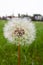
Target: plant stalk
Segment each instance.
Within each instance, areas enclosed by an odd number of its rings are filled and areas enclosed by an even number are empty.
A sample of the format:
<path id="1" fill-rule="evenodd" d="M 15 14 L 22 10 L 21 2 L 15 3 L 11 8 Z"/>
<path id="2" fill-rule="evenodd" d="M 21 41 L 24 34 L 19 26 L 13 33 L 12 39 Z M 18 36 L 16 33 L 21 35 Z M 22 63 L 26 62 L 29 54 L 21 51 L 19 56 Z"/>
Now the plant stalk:
<path id="1" fill-rule="evenodd" d="M 20 65 L 20 43 L 18 46 L 18 65 Z"/>

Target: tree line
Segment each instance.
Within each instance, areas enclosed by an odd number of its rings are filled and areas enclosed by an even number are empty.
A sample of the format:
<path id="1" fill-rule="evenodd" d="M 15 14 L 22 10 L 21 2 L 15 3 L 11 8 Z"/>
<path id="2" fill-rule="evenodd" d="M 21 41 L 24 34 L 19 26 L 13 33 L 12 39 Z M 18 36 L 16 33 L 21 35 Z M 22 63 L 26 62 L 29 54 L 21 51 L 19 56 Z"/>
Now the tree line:
<path id="1" fill-rule="evenodd" d="M 26 18 L 27 20 L 31 19 L 29 20 L 36 21 L 43 21 L 43 16 L 40 14 L 33 14 L 33 16 L 31 16 L 27 14 L 20 14 L 22 15 L 18 14 L 18 16 L 11 15 L 9 16 L 3 16 L 1 17 L 0 15 L 0 20 L 8 20 L 14 18 Z"/>

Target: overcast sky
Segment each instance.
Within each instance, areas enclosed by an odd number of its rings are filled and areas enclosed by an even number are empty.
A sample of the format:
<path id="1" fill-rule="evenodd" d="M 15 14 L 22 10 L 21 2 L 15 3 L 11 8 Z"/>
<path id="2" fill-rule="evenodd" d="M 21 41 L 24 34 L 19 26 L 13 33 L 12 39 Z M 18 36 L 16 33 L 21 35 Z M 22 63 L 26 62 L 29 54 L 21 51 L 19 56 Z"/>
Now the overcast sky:
<path id="1" fill-rule="evenodd" d="M 14 13 L 14 15 L 17 15 L 18 13 L 22 14 L 26 14 L 33 15 L 34 13 L 41 14 L 43 15 L 43 0 L 0 0 L 0 16 L 6 15 L 10 15 Z"/>

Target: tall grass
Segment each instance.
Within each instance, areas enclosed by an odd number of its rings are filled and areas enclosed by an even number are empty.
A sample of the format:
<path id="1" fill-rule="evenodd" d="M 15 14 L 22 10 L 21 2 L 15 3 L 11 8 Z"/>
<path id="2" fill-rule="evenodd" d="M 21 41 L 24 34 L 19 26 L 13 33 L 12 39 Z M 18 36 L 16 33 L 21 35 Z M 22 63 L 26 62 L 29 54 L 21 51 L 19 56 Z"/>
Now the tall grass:
<path id="1" fill-rule="evenodd" d="M 35 24 L 36 30 L 36 39 L 31 45 L 27 47 L 25 46 L 21 46 L 20 49 L 20 55 L 21 53 L 20 59 L 21 57 L 20 64 L 23 65 L 33 65 L 31 64 L 38 65 L 43 65 L 43 22 L 32 22 Z M 0 65 L 18 65 L 18 47 L 16 45 L 12 44 L 9 43 L 8 40 L 5 39 L 3 35 L 3 30 L 4 24 L 8 21 L 4 20 L 0 20 Z"/>

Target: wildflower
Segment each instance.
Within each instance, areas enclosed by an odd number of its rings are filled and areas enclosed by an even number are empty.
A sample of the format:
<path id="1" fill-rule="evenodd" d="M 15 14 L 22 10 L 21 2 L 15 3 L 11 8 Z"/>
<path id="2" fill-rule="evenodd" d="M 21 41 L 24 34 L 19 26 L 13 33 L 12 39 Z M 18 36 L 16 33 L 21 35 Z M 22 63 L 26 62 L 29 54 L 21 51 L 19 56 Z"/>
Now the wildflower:
<path id="1" fill-rule="evenodd" d="M 27 44 L 31 44 L 35 39 L 36 33 L 34 24 L 32 22 L 22 19 L 14 19 L 12 20 L 7 22 L 4 27 L 4 37 L 6 38 L 11 42 L 18 45 L 18 41 L 19 41 L 21 45 Z"/>

